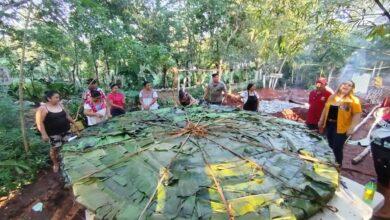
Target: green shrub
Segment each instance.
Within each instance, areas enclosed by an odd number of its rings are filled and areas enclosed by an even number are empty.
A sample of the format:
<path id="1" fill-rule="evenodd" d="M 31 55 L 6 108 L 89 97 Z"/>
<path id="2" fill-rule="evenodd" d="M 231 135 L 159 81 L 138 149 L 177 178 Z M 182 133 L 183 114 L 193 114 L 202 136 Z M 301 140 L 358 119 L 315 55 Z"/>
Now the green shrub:
<path id="1" fill-rule="evenodd" d="M 30 143 L 30 151 L 26 154 L 24 150 L 21 135 L 17 108 L 12 99 L 6 96 L 7 97 L 0 97 L 0 196 L 7 195 L 9 191 L 17 189 L 29 183 L 34 180 L 39 170 L 47 165 L 49 146 L 48 144 L 43 144 L 38 136 L 34 134 L 32 130 L 27 129 Z"/>

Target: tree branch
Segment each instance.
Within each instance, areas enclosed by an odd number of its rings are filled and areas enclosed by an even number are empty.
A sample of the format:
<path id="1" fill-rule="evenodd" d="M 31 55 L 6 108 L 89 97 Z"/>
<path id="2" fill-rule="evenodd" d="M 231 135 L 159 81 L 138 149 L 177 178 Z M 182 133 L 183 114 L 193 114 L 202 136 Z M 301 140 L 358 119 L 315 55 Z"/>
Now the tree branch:
<path id="1" fill-rule="evenodd" d="M 389 20 L 390 22 L 390 14 L 382 4 L 380 1 L 381 0 L 374 0 L 377 5 L 381 8 L 384 13 L 385 17 L 386 15 Z"/>

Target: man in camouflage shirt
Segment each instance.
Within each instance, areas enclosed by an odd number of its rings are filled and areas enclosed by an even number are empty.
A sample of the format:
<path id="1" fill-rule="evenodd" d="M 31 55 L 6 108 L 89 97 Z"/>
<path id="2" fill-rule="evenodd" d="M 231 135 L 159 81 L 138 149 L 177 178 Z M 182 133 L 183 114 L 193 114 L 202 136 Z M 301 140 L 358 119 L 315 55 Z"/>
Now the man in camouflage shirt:
<path id="1" fill-rule="evenodd" d="M 219 74 L 215 73 L 216 74 L 212 74 L 212 81 L 206 88 L 204 98 L 208 103 L 218 105 L 222 105 L 223 100 L 227 93 L 226 85 L 222 82 L 220 80 Z"/>

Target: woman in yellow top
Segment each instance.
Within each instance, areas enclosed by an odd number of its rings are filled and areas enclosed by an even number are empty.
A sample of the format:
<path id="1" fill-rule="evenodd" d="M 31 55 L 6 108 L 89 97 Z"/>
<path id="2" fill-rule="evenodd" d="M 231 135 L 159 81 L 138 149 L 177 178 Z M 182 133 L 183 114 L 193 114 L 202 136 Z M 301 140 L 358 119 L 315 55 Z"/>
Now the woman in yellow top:
<path id="1" fill-rule="evenodd" d="M 355 86 L 354 82 L 350 81 L 344 81 L 338 88 L 335 94 L 329 97 L 328 101 L 326 103 L 320 119 L 318 124 L 319 128 L 326 128 L 326 134 L 328 141 L 329 145 L 332 149 L 334 153 L 337 163 L 342 167 L 343 153 L 343 147 L 346 140 L 348 136 L 352 134 L 355 127 L 361 119 L 361 113 L 362 111 L 360 102 L 358 98 L 353 94 Z"/>

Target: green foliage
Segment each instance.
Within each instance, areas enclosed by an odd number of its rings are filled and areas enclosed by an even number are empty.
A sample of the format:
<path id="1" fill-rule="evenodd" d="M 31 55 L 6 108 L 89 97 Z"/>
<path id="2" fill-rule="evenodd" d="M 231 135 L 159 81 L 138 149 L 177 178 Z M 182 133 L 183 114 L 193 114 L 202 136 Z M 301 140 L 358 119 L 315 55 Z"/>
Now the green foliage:
<path id="1" fill-rule="evenodd" d="M 39 138 L 29 128 L 28 130 L 30 145 L 30 151 L 26 154 L 24 150 L 19 127 L 18 109 L 9 97 L 1 97 L 0 102 L 0 196 L 7 195 L 8 192 L 19 188 L 31 182 L 36 176 L 39 170 L 47 165 L 49 148 L 48 144 L 43 144 Z"/>
<path id="2" fill-rule="evenodd" d="M 75 85 L 67 82 L 55 81 L 56 82 L 46 83 L 46 88 L 49 90 L 53 90 L 59 92 L 59 93 L 61 96 L 61 98 L 68 99 L 73 95 L 80 94 L 81 91 L 76 89 Z"/>
<path id="3" fill-rule="evenodd" d="M 24 92 L 25 96 L 24 99 L 35 103 L 38 103 L 43 101 L 44 92 L 48 90 L 53 90 L 58 91 L 62 99 L 69 99 L 73 95 L 79 95 L 81 91 L 73 84 L 68 82 L 58 81 L 50 82 L 46 82 L 43 80 L 27 80 L 24 87 Z M 9 88 L 8 94 L 12 96 L 13 98 L 18 99 L 19 97 L 19 86 L 18 81 L 15 81 Z"/>
<path id="4" fill-rule="evenodd" d="M 388 24 L 373 25 L 371 21 L 365 21 L 364 13 L 370 14 L 375 7 L 374 1 L 358 0 L 354 1 L 342 0 L 323 1 L 311 0 L 247 0 L 210 0 L 160 1 L 108 1 L 74 0 L 72 1 L 44 1 L 34 4 L 33 24 L 28 32 L 28 50 L 25 68 L 26 76 L 31 80 L 43 78 L 47 80 L 53 78 L 68 81 L 75 85 L 78 79 L 97 77 L 103 84 L 107 84 L 119 76 L 124 76 L 124 84 L 131 89 L 139 89 L 144 79 L 154 82 L 156 87 L 171 86 L 173 78 L 169 71 L 171 67 L 208 69 L 222 67 L 227 70 L 239 64 L 256 63 L 256 69 L 262 69 L 264 73 L 269 73 L 280 67 L 285 59 L 290 68 L 283 71 L 285 79 L 279 82 L 295 82 L 293 71 L 309 76 L 297 84 L 304 85 L 310 82 L 321 72 L 338 71 L 342 67 L 353 50 L 344 43 L 351 44 L 355 38 L 372 41 L 389 39 Z M 15 15 L 5 11 L 1 16 L 9 18 L 0 27 L 4 39 L 0 44 L 0 65 L 6 66 L 15 77 L 18 70 L 22 32 L 19 27 L 13 24 L 23 20 L 22 11 L 26 5 L 22 3 L 8 6 L 6 11 L 16 11 Z M 38 100 L 39 87 L 31 91 L 26 84 L 29 99 Z M 236 82 L 247 80 L 241 71 L 233 77 Z M 300 68 L 307 62 L 312 62 L 318 66 L 314 68 Z M 67 13 L 63 13 L 64 8 L 72 9 Z M 64 96 L 72 92 L 64 90 Z"/>

